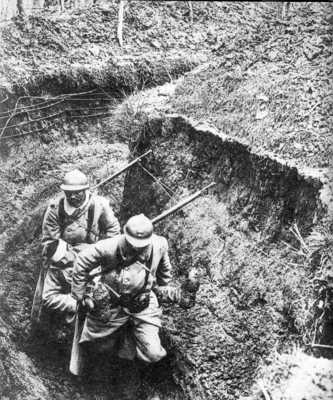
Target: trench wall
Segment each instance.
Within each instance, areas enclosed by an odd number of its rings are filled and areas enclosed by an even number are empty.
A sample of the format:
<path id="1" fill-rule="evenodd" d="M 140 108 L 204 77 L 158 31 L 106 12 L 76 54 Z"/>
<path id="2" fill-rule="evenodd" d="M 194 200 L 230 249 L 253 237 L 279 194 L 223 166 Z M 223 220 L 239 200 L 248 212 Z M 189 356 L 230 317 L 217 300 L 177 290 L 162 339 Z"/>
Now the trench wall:
<path id="1" fill-rule="evenodd" d="M 304 175 L 294 167 L 273 158 L 268 155 L 252 153 L 250 147 L 229 138 L 218 132 L 203 125 L 195 127 L 194 123 L 180 116 L 169 116 L 162 118 L 152 118 L 146 122 L 140 135 L 132 139 L 132 148 L 134 155 L 153 149 L 153 157 L 143 161 L 143 166 L 148 169 L 174 192 L 180 194 L 182 189 L 186 188 L 192 192 L 213 181 L 217 183 L 214 192 L 218 199 L 228 205 L 228 210 L 236 221 L 245 218 L 253 230 L 263 232 L 264 237 L 271 240 L 284 233 L 291 223 L 296 222 L 304 235 L 308 234 L 311 228 L 326 211 L 320 201 L 320 191 L 322 184 L 318 178 Z M 139 167 L 128 174 L 124 192 L 123 207 L 126 216 L 140 212 L 155 217 L 164 207 L 170 196 Z"/>
<path id="2" fill-rule="evenodd" d="M 325 212 L 320 200 L 321 181 L 316 178 L 301 174 L 297 169 L 264 154 L 253 154 L 248 146 L 230 139 L 220 133 L 179 116 L 142 117 L 141 132 L 132 135 L 130 146 L 134 156 L 152 148 L 154 154 L 142 161 L 142 166 L 135 167 L 126 175 L 122 207 L 123 222 L 131 215 L 143 212 L 153 218 L 185 197 L 215 180 L 217 185 L 194 202 L 156 226 L 156 231 L 168 238 L 175 282 L 181 283 L 190 268 L 195 268 L 200 276 L 201 283 L 196 306 L 187 312 L 176 306 L 164 309 L 165 326 L 163 339 L 174 366 L 173 373 L 175 381 L 182 387 L 186 399 L 215 399 L 232 400 L 248 394 L 261 360 L 284 343 L 298 335 L 302 317 L 300 298 L 311 298 L 308 282 L 308 271 L 288 263 L 289 255 L 278 249 L 278 238 L 292 239 L 287 229 L 295 221 L 305 236 Z M 154 180 L 147 170 L 160 181 Z"/>

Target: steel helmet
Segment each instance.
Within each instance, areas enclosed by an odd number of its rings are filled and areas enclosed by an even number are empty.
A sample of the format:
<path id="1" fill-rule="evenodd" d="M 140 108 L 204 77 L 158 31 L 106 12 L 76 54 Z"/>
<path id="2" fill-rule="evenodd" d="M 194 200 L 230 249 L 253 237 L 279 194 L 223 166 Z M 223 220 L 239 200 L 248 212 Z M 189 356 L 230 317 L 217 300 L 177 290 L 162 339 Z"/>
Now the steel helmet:
<path id="1" fill-rule="evenodd" d="M 151 242 L 153 230 L 153 225 L 150 219 L 148 219 L 144 214 L 140 214 L 132 217 L 128 220 L 124 228 L 124 232 L 126 240 L 128 243 L 137 248 L 142 248 L 148 246 Z"/>
<path id="2" fill-rule="evenodd" d="M 63 184 L 59 187 L 64 191 L 79 191 L 84 190 L 89 188 L 88 180 L 86 175 L 77 169 L 74 170 L 69 172 L 65 174 L 63 181 Z"/>

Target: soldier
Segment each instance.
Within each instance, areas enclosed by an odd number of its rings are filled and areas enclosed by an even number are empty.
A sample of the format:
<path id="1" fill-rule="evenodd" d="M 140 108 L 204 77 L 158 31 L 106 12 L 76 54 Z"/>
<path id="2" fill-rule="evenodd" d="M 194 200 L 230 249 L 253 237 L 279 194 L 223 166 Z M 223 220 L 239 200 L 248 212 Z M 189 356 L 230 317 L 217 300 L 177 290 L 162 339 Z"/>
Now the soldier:
<path id="1" fill-rule="evenodd" d="M 79 301 L 83 299 L 86 288 L 88 273 L 94 268 L 101 264 L 102 270 L 101 281 L 95 289 L 93 296 L 95 307 L 87 315 L 81 336 L 80 343 L 91 342 L 98 340 L 100 347 L 104 350 L 108 348 L 112 349 L 116 339 L 116 331 L 130 321 L 132 329 L 124 339 L 127 345 L 122 346 L 118 355 L 121 358 L 132 359 L 136 356 L 140 359 L 149 363 L 158 361 L 166 355 L 165 350 L 160 343 L 159 332 L 161 312 L 155 293 L 151 290 L 154 285 L 167 286 L 171 278 L 171 267 L 168 255 L 168 246 L 165 238 L 153 234 L 153 227 L 150 220 L 142 214 L 130 218 L 124 228 L 125 233 L 114 238 L 103 240 L 88 248 L 78 255 L 75 264 L 73 273 L 72 294 L 75 299 Z M 106 308 L 102 306 L 107 304 Z"/>
<path id="2" fill-rule="evenodd" d="M 171 267 L 168 254 L 168 244 L 166 239 L 153 233 L 153 226 L 151 221 L 142 214 L 129 218 L 124 228 L 124 234 L 98 242 L 78 254 L 74 266 L 72 285 L 72 295 L 78 301 L 84 300 L 88 274 L 92 269 L 100 265 L 102 269 L 101 279 L 95 288 L 93 294 L 94 308 L 88 312 L 84 322 L 80 339 L 80 344 L 95 351 L 118 350 L 117 356 L 123 359 L 132 360 L 136 357 L 147 363 L 153 363 L 162 359 L 166 354 L 159 337 L 159 330 L 161 326 L 161 311 L 154 290 L 159 289 L 160 294 L 166 289 L 170 293 Z M 175 290 L 171 297 L 181 297 L 180 290 Z M 73 370 L 81 370 L 75 366 Z"/>
<path id="3" fill-rule="evenodd" d="M 43 254 L 47 268 L 42 294 L 43 304 L 49 309 L 63 313 L 73 314 L 76 307 L 76 301 L 70 296 L 71 273 L 74 259 L 79 251 L 100 239 L 116 236 L 120 231 L 119 223 L 113 212 L 108 200 L 100 196 L 92 194 L 89 190 L 88 180 L 85 174 L 76 169 L 65 175 L 61 188 L 64 192 L 63 196 L 49 204 L 44 217 L 42 228 L 42 238 Z M 33 310 L 38 301 L 35 296 Z"/>

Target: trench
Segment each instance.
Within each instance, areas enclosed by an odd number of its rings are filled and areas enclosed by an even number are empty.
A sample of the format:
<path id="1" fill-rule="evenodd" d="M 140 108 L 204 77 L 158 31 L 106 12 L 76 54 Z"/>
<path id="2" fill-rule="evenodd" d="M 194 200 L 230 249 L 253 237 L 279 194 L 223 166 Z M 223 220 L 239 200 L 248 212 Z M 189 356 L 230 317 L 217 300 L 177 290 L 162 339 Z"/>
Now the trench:
<path id="1" fill-rule="evenodd" d="M 30 306 L 40 266 L 40 240 L 42 216 L 46 201 L 57 194 L 61 174 L 75 166 L 88 174 L 92 183 L 96 183 L 125 165 L 129 157 L 133 158 L 152 148 L 153 153 L 100 191 L 109 198 L 122 225 L 130 215 L 143 212 L 151 218 L 212 181 L 217 185 L 194 202 L 157 226 L 156 232 L 168 238 L 175 282 L 182 283 L 191 267 L 197 270 L 202 281 L 196 306 L 187 312 L 176 306 L 164 307 L 162 339 L 168 351 L 167 358 L 154 366 L 144 368 L 140 373 L 141 386 L 137 393 L 142 400 L 155 389 L 163 399 L 235 399 L 250 392 L 259 364 L 271 351 L 302 340 L 297 315 L 299 311 L 296 300 L 300 297 L 311 297 L 307 270 L 295 266 L 299 260 L 281 245 L 281 240 L 298 246 L 288 228 L 296 221 L 303 236 L 309 235 L 312 227 L 325 217 L 327 210 L 321 198 L 322 182 L 319 177 L 305 173 L 266 154 L 254 154 L 249 147 L 203 125 L 196 124 L 182 116 L 152 116 L 143 112 L 137 117 L 135 131 L 122 136 L 113 128 L 113 111 L 119 101 L 98 90 L 84 94 L 70 96 L 70 105 L 48 132 L 32 138 L 24 137 L 3 146 L 1 185 L 6 188 L 1 211 L 1 247 L 0 328 L 0 382 L 2 399 L 68 399 L 123 398 L 122 389 L 115 378 L 121 369 L 120 378 L 128 379 L 122 366 L 105 358 L 95 360 L 96 367 L 87 381 L 77 381 L 67 373 L 69 352 L 70 333 L 61 337 L 31 335 L 29 328 Z M 100 107 L 110 118 L 80 118 L 93 107 Z M 54 113 L 61 114 L 65 106 L 60 103 Z M 79 105 L 81 112 L 74 117 L 72 111 Z"/>

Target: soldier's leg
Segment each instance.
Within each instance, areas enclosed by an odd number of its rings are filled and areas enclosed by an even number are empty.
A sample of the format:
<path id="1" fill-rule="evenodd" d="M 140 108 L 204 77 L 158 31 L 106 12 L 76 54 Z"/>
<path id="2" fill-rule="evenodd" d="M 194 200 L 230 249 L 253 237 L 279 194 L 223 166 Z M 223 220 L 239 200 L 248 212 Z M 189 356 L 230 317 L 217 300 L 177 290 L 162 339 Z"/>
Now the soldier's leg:
<path id="1" fill-rule="evenodd" d="M 42 297 L 44 305 L 48 308 L 55 311 L 64 312 L 74 314 L 76 310 L 76 300 L 71 296 L 70 292 L 70 288 L 68 284 L 62 275 L 62 272 L 56 268 L 50 267 L 47 271 L 44 284 L 44 288 Z"/>
<path id="2" fill-rule="evenodd" d="M 106 338 L 96 342 L 95 345 L 96 351 L 100 353 L 114 353 L 116 345 L 119 339 L 117 332 L 113 334 Z"/>
<path id="3" fill-rule="evenodd" d="M 134 360 L 136 356 L 136 343 L 135 338 L 133 334 L 133 325 L 130 320 L 122 329 L 121 339 L 119 343 L 118 352 L 118 356 L 120 359 L 127 360 Z"/>
<path id="4" fill-rule="evenodd" d="M 139 359 L 148 363 L 152 363 L 157 362 L 166 356 L 166 350 L 162 347 L 159 335 L 159 329 L 157 326 L 143 322 L 134 325 L 133 331 L 135 339 L 136 345 L 137 356 Z"/>

